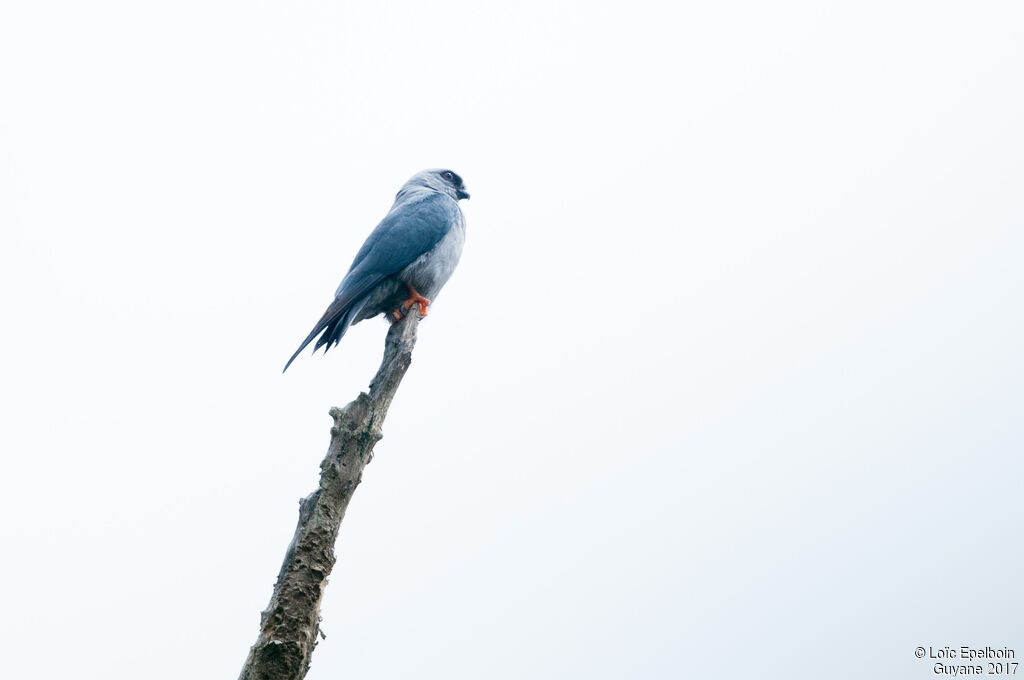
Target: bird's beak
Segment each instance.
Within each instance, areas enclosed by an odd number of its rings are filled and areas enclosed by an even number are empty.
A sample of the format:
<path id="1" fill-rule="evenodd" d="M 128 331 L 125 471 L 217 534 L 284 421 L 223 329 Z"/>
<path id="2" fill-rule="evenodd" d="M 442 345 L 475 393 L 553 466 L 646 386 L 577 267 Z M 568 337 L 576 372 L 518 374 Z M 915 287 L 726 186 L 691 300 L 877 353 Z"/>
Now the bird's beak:
<path id="1" fill-rule="evenodd" d="M 463 188 L 457 189 L 457 195 L 458 199 L 470 199 L 470 194 Z"/>

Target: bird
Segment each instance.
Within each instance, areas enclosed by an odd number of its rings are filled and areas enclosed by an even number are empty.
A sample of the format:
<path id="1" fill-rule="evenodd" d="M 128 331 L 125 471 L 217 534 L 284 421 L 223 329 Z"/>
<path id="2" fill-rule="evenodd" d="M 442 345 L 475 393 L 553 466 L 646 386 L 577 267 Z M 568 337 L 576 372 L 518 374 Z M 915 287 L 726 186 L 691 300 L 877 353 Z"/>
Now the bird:
<path id="1" fill-rule="evenodd" d="M 365 240 L 337 289 L 334 298 L 320 319 L 285 365 L 283 373 L 308 344 L 318 336 L 313 352 L 323 346 L 327 350 L 337 345 L 351 324 L 385 313 L 393 322 L 399 320 L 415 305 L 421 316 L 426 316 L 429 306 L 452 274 L 461 256 L 465 240 L 465 219 L 458 202 L 470 198 L 462 178 L 450 169 L 427 169 L 413 175 L 400 189 L 390 210 Z"/>

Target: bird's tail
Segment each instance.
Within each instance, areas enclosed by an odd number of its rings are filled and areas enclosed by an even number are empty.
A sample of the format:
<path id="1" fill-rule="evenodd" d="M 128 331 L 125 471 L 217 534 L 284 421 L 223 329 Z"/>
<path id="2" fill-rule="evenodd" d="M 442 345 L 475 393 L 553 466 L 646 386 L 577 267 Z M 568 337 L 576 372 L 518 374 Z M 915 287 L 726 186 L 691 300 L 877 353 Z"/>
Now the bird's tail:
<path id="1" fill-rule="evenodd" d="M 347 302 L 347 303 L 337 298 L 327 309 L 322 317 L 287 362 L 282 372 L 286 371 L 290 365 L 302 351 L 317 335 L 322 334 L 314 346 L 314 352 L 319 348 L 326 345 L 325 352 L 333 345 L 338 343 L 347 330 L 364 304 L 365 299 L 361 299 Z"/>

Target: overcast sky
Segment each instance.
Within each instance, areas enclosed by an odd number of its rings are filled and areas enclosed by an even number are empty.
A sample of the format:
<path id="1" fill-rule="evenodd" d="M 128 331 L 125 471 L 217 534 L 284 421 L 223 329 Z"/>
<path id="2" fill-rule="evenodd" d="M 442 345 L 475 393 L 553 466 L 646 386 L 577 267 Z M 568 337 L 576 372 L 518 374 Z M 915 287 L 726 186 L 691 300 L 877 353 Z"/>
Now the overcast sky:
<path id="1" fill-rule="evenodd" d="M 915 646 L 1008 646 L 1024 657 L 1021 526 L 1024 431 L 1024 6 L 1019 2 L 445 2 L 204 2 L 5 2 L 0 10 L 0 276 L 3 313 L 0 421 L 4 676 L 12 678 L 235 678 L 254 639 L 303 497 L 315 488 L 331 425 L 327 412 L 364 390 L 380 359 L 386 323 L 364 321 L 325 357 L 302 354 L 285 376 L 280 368 L 321 314 L 358 247 L 410 175 L 425 167 L 450 167 L 466 179 L 468 238 L 460 268 L 435 302 L 371 463 L 343 524 L 310 679 L 933 678 L 933 660 L 914 658 Z"/>

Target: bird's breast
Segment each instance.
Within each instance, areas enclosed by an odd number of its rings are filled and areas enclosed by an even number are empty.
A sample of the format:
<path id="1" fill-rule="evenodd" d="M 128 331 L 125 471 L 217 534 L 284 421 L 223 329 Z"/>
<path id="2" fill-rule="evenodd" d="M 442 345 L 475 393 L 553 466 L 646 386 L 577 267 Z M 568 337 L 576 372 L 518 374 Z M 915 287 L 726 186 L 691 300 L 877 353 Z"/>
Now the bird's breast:
<path id="1" fill-rule="evenodd" d="M 421 294 L 428 298 L 434 298 L 451 276 L 460 259 L 465 239 L 465 229 L 461 221 L 455 224 L 433 248 L 420 256 L 399 273 L 399 279 L 411 285 Z"/>

